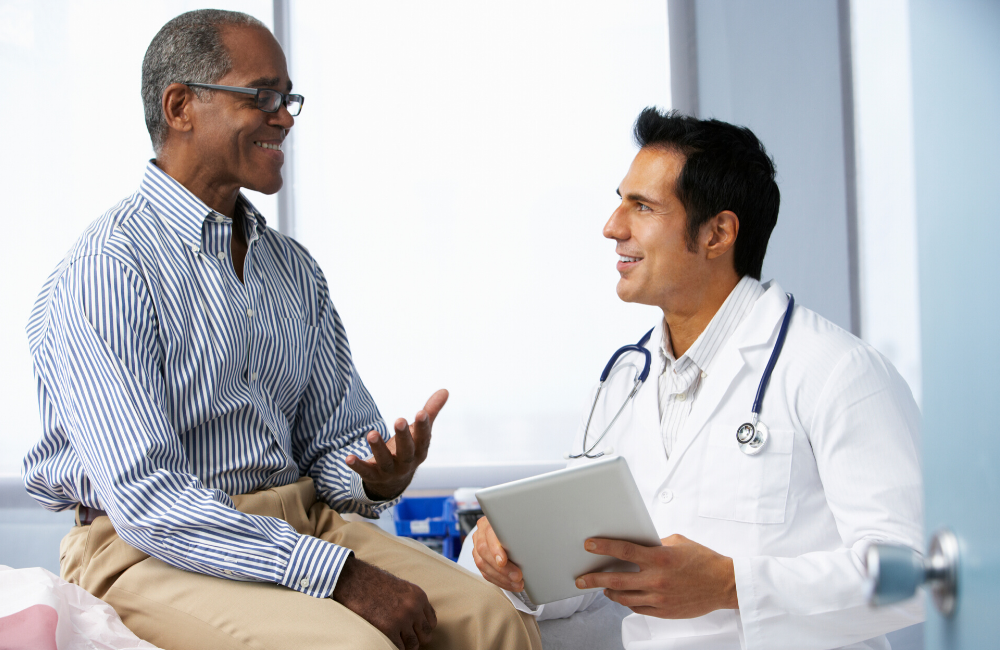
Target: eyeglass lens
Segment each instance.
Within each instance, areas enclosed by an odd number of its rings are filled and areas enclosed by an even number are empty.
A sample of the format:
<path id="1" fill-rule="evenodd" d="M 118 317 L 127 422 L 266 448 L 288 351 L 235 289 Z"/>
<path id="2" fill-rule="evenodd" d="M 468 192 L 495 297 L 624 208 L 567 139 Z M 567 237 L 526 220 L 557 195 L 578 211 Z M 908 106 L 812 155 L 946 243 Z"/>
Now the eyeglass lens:
<path id="1" fill-rule="evenodd" d="M 282 101 L 282 94 L 276 91 L 266 89 L 262 89 L 258 92 L 257 99 L 258 108 L 263 111 L 268 112 L 278 112 Z M 303 101 L 301 95 L 285 95 L 287 109 L 292 116 L 297 116 L 301 110 Z"/>

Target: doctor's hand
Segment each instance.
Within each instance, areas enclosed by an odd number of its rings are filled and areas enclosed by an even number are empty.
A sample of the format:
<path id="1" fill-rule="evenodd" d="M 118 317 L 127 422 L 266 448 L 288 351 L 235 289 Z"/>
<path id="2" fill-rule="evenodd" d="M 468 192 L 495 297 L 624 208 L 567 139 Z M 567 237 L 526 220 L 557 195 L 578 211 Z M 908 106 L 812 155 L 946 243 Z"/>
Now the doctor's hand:
<path id="1" fill-rule="evenodd" d="M 477 567 L 488 582 L 512 592 L 521 592 L 524 588 L 522 572 L 517 565 L 509 561 L 506 553 L 499 541 L 487 518 L 482 516 L 477 523 L 477 529 L 473 536 L 473 558 Z"/>
<path id="2" fill-rule="evenodd" d="M 344 459 L 348 466 L 362 478 L 366 494 L 373 500 L 388 500 L 396 497 L 408 486 L 418 466 L 426 459 L 431 437 L 432 424 L 449 397 L 448 390 L 441 389 L 434 393 L 415 417 L 414 423 L 410 424 L 403 418 L 397 419 L 394 426 L 395 434 L 388 442 L 384 442 L 377 431 L 369 431 L 366 438 L 371 448 L 372 457 L 365 462 L 352 453 Z"/>
<path id="3" fill-rule="evenodd" d="M 682 619 L 698 617 L 719 609 L 738 609 L 733 559 L 721 555 L 680 535 L 673 535 L 661 540 L 662 547 L 644 547 L 626 541 L 594 538 L 585 541 L 585 549 L 592 553 L 610 556 L 640 565 L 640 572 L 607 573 L 591 573 L 579 577 L 576 582 L 577 588 L 603 587 L 607 597 L 639 614 L 668 619 Z"/>

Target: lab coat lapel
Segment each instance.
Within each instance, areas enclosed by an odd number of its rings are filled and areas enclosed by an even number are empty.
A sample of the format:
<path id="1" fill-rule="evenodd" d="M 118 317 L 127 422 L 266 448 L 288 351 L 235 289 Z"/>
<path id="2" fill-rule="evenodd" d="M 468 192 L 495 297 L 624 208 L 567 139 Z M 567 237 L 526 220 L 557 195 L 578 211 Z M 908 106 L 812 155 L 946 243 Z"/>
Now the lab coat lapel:
<path id="1" fill-rule="evenodd" d="M 673 468 L 725 401 L 734 397 L 746 400 L 746 414 L 749 419 L 754 395 L 738 396 L 729 395 L 734 383 L 747 366 L 742 350 L 768 344 L 779 325 L 788 301 L 784 292 L 776 282 L 766 284 L 767 291 L 760 297 L 748 316 L 718 352 L 707 371 L 687 422 L 678 437 L 677 445 L 670 459 Z"/>
<path id="2" fill-rule="evenodd" d="M 655 327 L 645 347 L 650 351 L 652 358 L 650 373 L 639 392 L 635 396 L 634 414 L 630 429 L 631 435 L 635 436 L 635 448 L 628 455 L 637 466 L 630 467 L 641 494 L 647 497 L 655 494 L 667 472 L 667 460 L 660 433 L 660 425 L 658 395 L 658 377 L 662 369 L 659 352 L 659 347 L 662 340 L 663 326 L 661 318 L 660 323 Z"/>

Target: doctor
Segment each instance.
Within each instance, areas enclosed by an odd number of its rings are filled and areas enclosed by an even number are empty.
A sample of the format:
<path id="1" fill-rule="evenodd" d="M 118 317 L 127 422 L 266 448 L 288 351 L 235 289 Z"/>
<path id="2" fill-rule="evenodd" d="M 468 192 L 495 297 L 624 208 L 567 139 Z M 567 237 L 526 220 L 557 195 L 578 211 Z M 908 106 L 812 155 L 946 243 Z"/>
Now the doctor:
<path id="1" fill-rule="evenodd" d="M 579 588 L 604 587 L 603 595 L 635 612 L 622 622 L 622 642 L 628 650 L 655 648 L 727 648 L 762 649 L 889 648 L 884 634 L 923 619 L 918 601 L 876 610 L 867 606 L 864 555 L 869 543 L 887 541 L 918 548 L 922 539 L 922 494 L 917 406 L 905 381 L 878 351 L 801 305 L 789 308 L 790 298 L 776 282 L 759 282 L 768 239 L 777 219 L 779 200 L 774 164 L 749 129 L 646 109 L 638 117 L 633 133 L 640 149 L 618 189 L 622 201 L 605 226 L 603 235 L 616 241 L 619 298 L 660 307 L 664 316 L 639 345 L 651 354 L 652 372 L 629 400 L 645 356 L 636 350 L 620 356 L 599 394 L 589 427 L 590 402 L 573 448 L 571 465 L 592 462 L 584 453 L 625 456 L 663 543 L 650 549 L 615 539 L 587 539 L 586 550 L 635 562 L 639 573 L 596 573 L 579 577 Z M 521 571 L 508 558 L 485 517 L 474 534 L 473 559 L 484 578 L 506 590 L 514 605 L 543 619 L 568 616 L 591 605 L 601 592 L 537 607 L 525 601 Z M 788 330 L 757 412 L 767 438 L 757 449 L 738 442 L 737 429 L 749 421 L 763 375 L 783 329 Z"/>

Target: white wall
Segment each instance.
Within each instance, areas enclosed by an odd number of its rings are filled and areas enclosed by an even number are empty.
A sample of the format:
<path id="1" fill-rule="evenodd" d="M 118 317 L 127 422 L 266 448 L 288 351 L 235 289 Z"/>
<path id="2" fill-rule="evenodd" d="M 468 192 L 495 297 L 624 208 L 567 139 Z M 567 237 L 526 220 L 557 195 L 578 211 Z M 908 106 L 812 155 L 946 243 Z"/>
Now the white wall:
<path id="1" fill-rule="evenodd" d="M 588 390 L 615 348 L 638 339 L 658 318 L 654 310 L 621 304 L 615 294 L 614 243 L 601 237 L 601 228 L 618 201 L 614 192 L 635 153 L 629 128 L 639 111 L 649 104 L 669 105 L 665 4 L 661 1 L 555 3 L 531 1 L 492 3 L 395 1 L 375 3 L 291 3 L 293 83 L 308 98 L 295 127 L 296 234 L 322 264 L 345 322 L 360 373 L 387 418 L 411 417 L 435 388 L 448 387 L 453 394 L 435 429 L 428 465 L 560 460 L 572 440 Z"/>
<path id="2" fill-rule="evenodd" d="M 387 417 L 412 416 L 435 387 L 451 388 L 453 398 L 437 425 L 429 464 L 560 460 L 573 434 L 586 393 L 613 349 L 640 336 L 656 320 L 656 312 L 617 301 L 614 245 L 601 237 L 601 227 L 616 203 L 615 190 L 634 153 L 629 127 L 640 109 L 650 104 L 669 105 L 665 5 L 659 0 L 621 2 L 509 2 L 501 4 L 397 1 L 374 3 L 291 2 L 293 80 L 307 101 L 295 127 L 297 235 L 321 261 L 346 324 L 361 373 Z M 87 224 L 137 187 L 150 150 L 139 93 L 141 59 L 151 38 L 167 19 L 200 4 L 188 1 L 7 2 L 0 3 L 0 67 L 23 96 L 2 107 L 9 153 L 0 163 L 5 190 L 0 196 L 9 244 L 0 260 L 0 359 L 7 371 L 0 376 L 0 473 L 18 472 L 21 458 L 40 433 L 24 326 L 39 287 Z M 270 0 L 230 0 L 213 6 L 244 10 L 272 24 Z M 275 225 L 273 196 L 253 200 Z"/>
<path id="3" fill-rule="evenodd" d="M 907 381 L 919 404 L 922 396 L 914 169 L 913 110 L 909 25 L 909 4 L 907 0 L 856 1 L 851 3 L 851 15 L 854 83 L 862 337 L 889 358 Z"/>
<path id="4" fill-rule="evenodd" d="M 46 2 L 15 1 L 0 2 L 0 64 L 9 98 L 0 105 L 6 155 L 0 157 L 0 176 L 3 180 L 0 209 L 3 220 L 4 251 L 0 258 L 0 363 L 4 369 L 0 377 L 0 473 L 19 473 L 21 459 L 40 434 L 35 388 L 24 328 L 37 293 L 47 277 L 87 225 L 138 188 L 147 160 L 154 156 L 144 123 L 140 93 L 141 61 L 149 42 L 166 21 L 178 14 L 203 5 L 193 0 L 160 0 L 153 2 L 106 0 L 96 3 L 50 0 Z M 224 0 L 211 3 L 217 8 L 243 10 L 270 25 L 273 18 L 271 0 Z M 274 214 L 275 198 L 255 194 L 251 200 L 268 214 Z"/>

